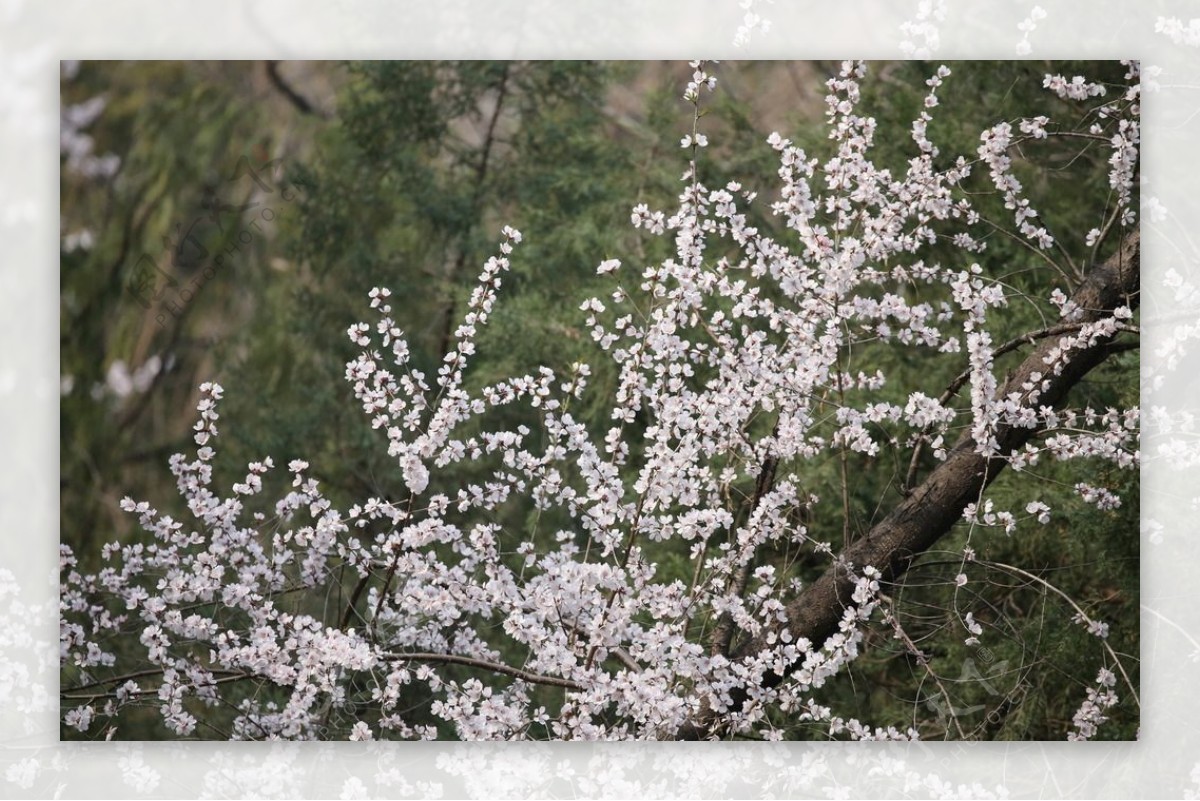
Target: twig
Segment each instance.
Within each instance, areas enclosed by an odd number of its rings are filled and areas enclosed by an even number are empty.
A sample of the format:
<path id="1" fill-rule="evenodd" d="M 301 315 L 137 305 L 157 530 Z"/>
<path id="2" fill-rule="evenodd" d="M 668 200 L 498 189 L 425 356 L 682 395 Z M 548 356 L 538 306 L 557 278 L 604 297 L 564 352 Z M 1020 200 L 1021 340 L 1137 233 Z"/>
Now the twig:
<path id="1" fill-rule="evenodd" d="M 499 663 L 486 660 L 449 654 L 421 653 L 400 654 L 396 653 L 383 653 L 384 658 L 400 661 L 412 661 L 456 664 L 479 668 L 506 675 L 534 684 L 562 687 L 573 690 L 582 690 L 584 686 L 568 679 L 531 673 L 524 670 Z"/>
<path id="2" fill-rule="evenodd" d="M 920 650 L 901 625 L 895 613 L 895 602 L 887 595 L 881 592 L 877 594 L 889 607 L 885 620 L 890 623 L 897 638 L 901 640 L 912 655 L 938 687 L 947 703 L 947 713 L 962 740 L 968 739 L 953 709 L 953 702 L 948 692 L 942 683 L 939 676 L 933 671 L 928 662 L 928 658 L 924 652 Z"/>
<path id="3" fill-rule="evenodd" d="M 330 119 L 331 115 L 327 112 L 317 109 L 310 102 L 291 87 L 282 77 L 278 69 L 279 61 L 269 60 L 265 62 L 267 76 L 274 87 L 301 113 L 313 115 L 323 119 Z"/>
<path id="4" fill-rule="evenodd" d="M 1037 582 L 1063 599 L 1076 611 L 1082 620 L 1089 623 L 1093 621 L 1073 599 L 1063 591 L 1049 582 L 1034 574 L 1017 567 L 1002 563 L 979 560 L 979 564 L 1007 571 Z M 1103 646 L 1113 660 L 1123 677 L 1135 702 L 1140 710 L 1140 700 L 1136 688 L 1130 679 L 1117 655 L 1105 639 L 1100 638 Z"/>
<path id="5" fill-rule="evenodd" d="M 766 493 L 770 491 L 774 482 L 778 458 L 771 454 L 764 460 L 756 482 L 755 492 L 749 505 L 746 524 L 750 521 Z M 725 613 L 713 634 L 711 644 L 711 654 L 728 656 L 734 628 L 732 613 Z M 733 581 L 731 592 L 739 597 L 743 594 L 748 579 L 751 563 L 755 560 L 752 553 L 749 558 L 741 565 Z M 772 439 L 778 435 L 778 422 L 772 433 Z"/>

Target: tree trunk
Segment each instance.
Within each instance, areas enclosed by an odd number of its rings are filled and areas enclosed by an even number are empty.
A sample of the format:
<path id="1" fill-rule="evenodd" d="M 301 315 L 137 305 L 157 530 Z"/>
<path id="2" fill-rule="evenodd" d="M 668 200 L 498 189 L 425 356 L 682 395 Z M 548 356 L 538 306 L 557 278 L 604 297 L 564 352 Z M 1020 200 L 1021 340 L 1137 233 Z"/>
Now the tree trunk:
<path id="1" fill-rule="evenodd" d="M 887 582 L 900 578 L 915 558 L 931 547 L 960 520 L 964 509 L 994 480 L 1008 462 L 1001 456 L 988 458 L 976 452 L 974 441 L 968 431 L 939 466 L 864 537 L 842 552 L 843 561 L 858 571 L 867 564 L 878 568 Z M 1136 308 L 1139 302 L 1140 234 L 1134 231 L 1108 260 L 1092 269 L 1071 299 L 1083 312 L 1078 322 L 1092 322 L 1102 318 L 1121 305 Z M 855 578 L 845 567 L 836 564 L 787 603 L 787 627 L 794 638 L 807 638 L 817 649 L 837 630 L 845 607 L 850 605 Z M 1060 374 L 1046 376 L 1045 357 L 1058 345 L 1059 337 L 1049 337 L 1021 363 L 997 394 L 1001 397 L 1020 390 L 1033 372 L 1042 373 L 1050 383 L 1038 404 L 1050 406 L 1060 404 L 1071 389 L 1109 356 L 1110 339 L 1099 341 L 1092 347 L 1074 352 Z M 719 732 L 719 717 L 705 710 L 696 721 L 685 725 L 676 736 L 682 739 L 702 739 Z M 1001 454 L 1010 454 L 1024 445 L 1038 430 L 1029 428 L 1001 427 L 996 432 Z M 735 661 L 766 649 L 766 634 L 746 642 L 734 655 Z M 777 684 L 782 678 L 771 673 L 763 680 L 769 685 Z M 743 699 L 734 698 L 737 707 Z"/>

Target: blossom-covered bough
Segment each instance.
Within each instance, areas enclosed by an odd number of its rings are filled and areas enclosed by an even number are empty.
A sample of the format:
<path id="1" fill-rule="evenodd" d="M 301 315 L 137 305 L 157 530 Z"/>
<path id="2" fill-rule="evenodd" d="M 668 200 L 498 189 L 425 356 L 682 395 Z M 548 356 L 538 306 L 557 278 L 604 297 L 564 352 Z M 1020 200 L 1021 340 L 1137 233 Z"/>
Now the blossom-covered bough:
<path id="1" fill-rule="evenodd" d="M 105 569 L 82 575 L 69 548 L 62 547 L 62 664 L 75 678 L 62 687 L 65 726 L 111 736 L 129 710 L 150 704 L 178 736 L 265 738 L 430 738 L 442 731 L 467 739 L 784 737 L 803 727 L 854 739 L 908 739 L 919 733 L 847 718 L 822 701 L 822 686 L 859 654 L 868 625 L 897 628 L 885 589 L 957 523 L 1008 530 L 1047 521 L 1051 509 L 1034 497 L 1023 510 L 997 510 L 984 491 L 1005 468 L 1024 469 L 1040 460 L 1102 459 L 1132 470 L 1138 465 L 1138 410 L 1070 408 L 1070 389 L 1137 333 L 1139 239 L 1135 224 L 1139 96 L 1135 63 L 1123 88 L 1047 75 L 1046 88 L 1089 109 L 1087 130 L 1060 129 L 1045 116 L 1000 123 L 984 133 L 977 153 L 947 164 L 926 134 L 948 68 L 931 75 L 906 172 L 895 175 L 871 162 L 876 122 L 857 111 L 865 65 L 848 62 L 829 84 L 827 116 L 835 153 L 823 163 L 774 133 L 782 187 L 771 209 L 787 235 L 773 238 L 747 221 L 756 194 L 735 182 L 714 190 L 701 183 L 701 101 L 717 81 L 698 61 L 684 97 L 696 107 L 678 208 L 669 213 L 636 206 L 632 224 L 675 241 L 672 257 L 636 271 L 611 259 L 598 266 L 613 282 L 612 296 L 583 302 L 587 327 L 619 371 L 607 431 L 599 435 L 570 409 L 589 389 L 587 364 L 560 376 L 546 368 L 473 391 L 465 380 L 521 233 L 506 227 L 499 254 L 486 263 L 446 360 L 432 377 L 414 367 L 387 288 L 370 292 L 376 319 L 348 329 L 361 351 L 345 375 L 396 463 L 407 493 L 335 509 L 301 460 L 287 465 L 292 485 L 273 507 L 256 505 L 277 466 L 267 457 L 223 494 L 213 482 L 220 386 L 202 385 L 194 455 L 170 461 L 189 514 L 177 521 L 142 502 L 123 501 L 150 537 L 104 548 Z M 1112 199 L 1087 244 L 1112 255 L 1083 267 L 1061 253 L 1010 168 L 1013 150 L 1059 135 L 1090 138 L 1111 149 Z M 1013 295 L 971 261 L 999 223 L 1027 244 L 1030 258 L 1063 276 L 1052 298 L 1060 318 L 1008 341 L 994 340 L 992 321 Z M 847 455 L 898 446 L 912 455 L 899 503 L 864 534 L 850 529 Z M 857 355 L 869 345 L 961 358 L 964 370 L 950 386 L 914 389 L 901 404 L 887 401 L 882 371 L 863 372 Z M 1116 654 L 1099 643 L 1099 677 L 1065 735 L 1088 738 L 1116 700 L 1117 675 L 1137 697 Z M 1013 218 L 984 220 L 961 184 L 984 170 Z M 552 532 L 503 528 L 496 512 L 514 504 L 566 524 Z M 805 475 L 820 457 L 840 466 L 841 497 L 817 497 Z M 466 461 L 488 465 L 488 478 L 438 492 L 435 477 Z M 843 531 L 811 531 L 804 520 L 817 502 L 845 505 Z M 488 413 L 506 404 L 526 407 L 538 425 L 494 428 Z M 1079 496 L 1102 507 L 1121 502 L 1109 489 L 1080 481 Z M 962 258 L 937 264 L 924 257 L 935 242 L 952 241 Z M 788 569 L 802 553 L 826 564 L 814 581 Z M 1015 350 L 1028 353 L 1006 376 L 996 375 L 995 360 Z M 962 630 L 976 642 L 983 631 L 968 612 Z M 668 570 L 658 558 L 677 553 L 687 570 Z M 1079 611 L 1079 622 L 1101 636 L 1105 625 Z"/>

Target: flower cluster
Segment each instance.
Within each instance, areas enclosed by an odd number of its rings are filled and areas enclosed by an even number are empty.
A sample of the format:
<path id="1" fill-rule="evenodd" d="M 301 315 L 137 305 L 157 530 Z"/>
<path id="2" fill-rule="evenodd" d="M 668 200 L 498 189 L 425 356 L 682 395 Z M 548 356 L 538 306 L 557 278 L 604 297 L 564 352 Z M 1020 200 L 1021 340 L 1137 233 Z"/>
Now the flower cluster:
<path id="1" fill-rule="evenodd" d="M 1035 225 L 1032 221 L 1040 216 L 1030 205 L 1029 200 L 1021 196 L 1023 185 L 1011 172 L 1012 162 L 1008 152 L 1015 142 L 1011 124 L 1007 122 L 1001 122 L 981 134 L 981 144 L 977 150 L 981 160 L 988 166 L 993 184 L 1002 194 L 1007 208 L 1014 211 L 1014 220 L 1020 232 L 1044 250 L 1054 245 L 1054 239 L 1044 227 Z M 1029 129 L 1030 137 L 1044 137 L 1044 122 L 1024 121 L 1021 127 Z"/>
<path id="2" fill-rule="evenodd" d="M 1086 741 L 1094 736 L 1099 726 L 1107 720 L 1106 710 L 1116 705 L 1118 699 L 1113 689 L 1116 683 L 1116 676 L 1110 669 L 1101 668 L 1095 682 L 1097 686 L 1089 687 L 1086 699 L 1073 716 L 1074 731 L 1069 733 L 1067 739 L 1073 741 Z"/>
<path id="3" fill-rule="evenodd" d="M 852 739 L 912 739 L 918 732 L 845 719 L 820 703 L 820 689 L 856 657 L 880 604 L 881 570 L 832 557 L 832 545 L 803 522 L 819 502 L 806 462 L 828 452 L 875 457 L 889 447 L 930 445 L 936 458 L 947 459 L 951 425 L 964 426 L 980 453 L 1026 468 L 1039 457 L 1108 459 L 1127 469 L 1137 465 L 1137 412 L 1060 410 L 1038 402 L 1046 381 L 1085 348 L 1128 327 L 1128 313 L 1076 323 L 1062 301 L 1064 323 L 1044 370 L 1015 389 L 996 376 L 991 317 L 1010 302 L 1002 285 L 978 267 L 930 262 L 925 255 L 951 225 L 964 252 L 981 247 L 968 232 L 980 219 L 961 183 L 971 174 L 967 160 L 945 161 L 927 133 L 948 68 L 937 68 L 912 133 L 915 152 L 900 176 L 872 162 L 876 122 L 859 109 L 865 64 L 847 61 L 828 85 L 827 116 L 833 155 L 821 161 L 776 132 L 767 141 L 779 157 L 780 196 L 770 205 L 788 240 L 773 238 L 750 222 L 756 193 L 733 181 L 713 190 L 702 183 L 695 156 L 709 141 L 699 130 L 702 90 L 716 87 L 707 62 L 694 62 L 684 98 L 695 107 L 691 130 L 681 142 L 691 155 L 675 210 L 632 209 L 633 226 L 674 240 L 671 257 L 637 271 L 607 259 L 596 270 L 617 284 L 611 297 L 586 299 L 580 307 L 594 341 L 618 368 L 608 427 L 598 435 L 570 411 L 591 373 L 582 363 L 563 376 L 546 367 L 473 390 L 466 377 L 522 234 L 505 227 L 498 254 L 485 263 L 451 347 L 433 377 L 416 368 L 385 287 L 369 292 L 376 321 L 352 324 L 346 334 L 359 349 L 344 376 L 397 466 L 405 490 L 400 499 L 368 497 L 341 513 L 299 459 L 288 464 L 290 487 L 272 507 L 260 501 L 276 467 L 269 457 L 253 463 L 223 497 L 213 479 L 220 385 L 201 386 L 193 460 L 177 454 L 170 462 L 189 516 L 179 521 L 131 498 L 121 503 L 149 535 L 146 542 L 106 546 L 100 572 L 82 574 L 70 549 L 62 549 L 62 662 L 80 676 L 64 721 L 81 732 L 130 705 L 154 702 L 172 733 L 194 735 L 206 709 L 235 707 L 226 736 L 237 738 L 430 738 L 434 719 L 464 738 L 656 739 L 673 737 L 698 720 L 719 720 L 710 733 L 779 738 L 778 717 Z M 889 377 L 852 359 L 861 347 L 893 347 L 952 358 L 966 345 L 970 408 L 954 408 L 953 394 L 909 393 L 903 405 L 879 399 Z M 762 554 L 803 552 L 854 578 L 836 632 L 819 642 L 797 635 L 785 601 L 801 580 Z M 979 153 L 1022 234 L 1047 249 L 1053 242 L 1010 171 L 1009 150 L 1019 141 L 1008 122 L 984 131 Z M 1112 110 L 1121 136 L 1119 185 L 1125 186 L 1136 151 L 1132 101 Z M 513 531 L 497 523 L 499 509 L 526 499 L 532 518 L 557 520 L 555 531 Z M 1018 518 L 982 498 L 963 512 L 968 521 L 1013 532 Z M 1044 430 L 1041 444 L 1007 454 L 998 439 L 1005 426 Z M 120 650 L 107 644 L 133 630 L 142 670 L 112 675 Z M 1081 737 L 1102 720 L 1109 696 L 1099 692 L 1075 718 Z M 488 418 L 497 408 L 523 406 L 529 423 L 496 428 Z M 1083 498 L 1106 509 L 1119 501 L 1103 488 L 1079 484 Z M 1091 85 L 1047 80 L 1064 97 L 1102 95 Z M 1044 116 L 1018 123 L 1029 141 L 1052 137 Z M 688 568 L 676 576 L 653 558 L 670 548 Z M 471 480 L 440 481 L 446 470 L 471 461 Z M 248 685 L 271 689 L 228 701 L 227 688 Z M 1024 510 L 1044 524 L 1051 508 L 1037 499 Z M 983 629 L 968 612 L 965 624 L 975 644 Z M 331 601 L 309 606 L 288 602 L 292 594 Z M 414 699 L 424 699 L 425 719 L 413 717 Z"/>
<path id="4" fill-rule="evenodd" d="M 1106 87 L 1102 84 L 1088 81 L 1082 76 L 1077 75 L 1069 80 L 1060 75 L 1053 75 L 1047 74 L 1042 85 L 1063 99 L 1084 100 L 1106 94 Z"/>

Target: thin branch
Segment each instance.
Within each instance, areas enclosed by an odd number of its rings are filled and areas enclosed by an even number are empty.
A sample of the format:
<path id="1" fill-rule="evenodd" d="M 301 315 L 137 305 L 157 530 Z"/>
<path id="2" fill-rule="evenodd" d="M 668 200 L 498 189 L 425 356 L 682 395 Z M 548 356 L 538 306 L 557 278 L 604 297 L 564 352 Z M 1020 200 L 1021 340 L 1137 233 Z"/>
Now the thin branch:
<path id="1" fill-rule="evenodd" d="M 291 87 L 284 79 L 279 71 L 279 62 L 274 60 L 265 61 L 266 73 L 272 85 L 301 113 L 313 115 L 323 119 L 330 119 L 332 115 L 327 112 L 318 109 L 304 97 Z"/>
<path id="2" fill-rule="evenodd" d="M 338 629 L 345 630 L 354 611 L 356 605 L 371 576 L 370 571 L 366 575 L 362 576 L 353 591 L 339 624 Z"/>
<path id="3" fill-rule="evenodd" d="M 1003 563 L 980 560 L 979 564 L 985 566 L 1007 571 L 1036 582 L 1065 600 L 1077 613 L 1084 622 L 1089 623 L 1094 622 L 1072 598 L 1056 586 L 1036 575 L 1017 567 Z M 1140 709 L 1140 700 L 1136 689 L 1125 670 L 1120 660 L 1112 648 L 1104 638 L 1099 638 L 1103 645 L 1123 676 L 1131 694 Z"/>
<path id="4" fill-rule="evenodd" d="M 482 669 L 516 678 L 529 683 L 560 687 L 578 691 L 584 689 L 582 685 L 568 679 L 532 673 L 500 663 L 469 657 L 448 654 L 426 653 L 411 653 L 407 654 L 383 653 L 384 658 L 400 661 L 413 661 L 463 665 Z"/>
<path id="5" fill-rule="evenodd" d="M 892 598 L 880 591 L 879 596 L 889 607 L 884 621 L 890 623 L 897 638 L 901 640 L 907 649 L 938 687 L 947 704 L 948 715 L 953 723 L 961 740 L 968 740 L 967 736 L 963 730 L 954 709 L 951 697 L 938 676 L 929 665 L 928 657 L 916 644 L 902 627 L 895 613 L 895 604 Z"/>
<path id="6" fill-rule="evenodd" d="M 1009 238 L 1044 260 L 1064 279 L 1068 286 L 1074 286 L 1083 280 L 1083 276 L 1076 266 L 1068 259 L 1072 269 L 1070 274 L 1064 269 L 1039 247 L 1036 247 L 1025 238 L 983 217 L 982 222 L 988 224 L 996 231 Z"/>
<path id="7" fill-rule="evenodd" d="M 69 692 L 76 692 L 116 683 L 123 683 L 126 681 L 147 677 L 160 675 L 164 672 L 162 668 L 158 668 L 139 671 L 96 681 L 74 687 L 68 688 L 61 690 L 60 695 Z"/>
<path id="8" fill-rule="evenodd" d="M 484 188 L 494 148 L 497 142 L 496 131 L 509 91 L 511 64 L 505 63 L 496 90 L 496 100 L 486 128 L 479 160 L 474 169 L 474 186 L 471 197 L 471 215 L 460 235 L 462 244 L 453 264 L 446 272 L 445 279 L 450 287 L 462 272 L 466 264 L 468 242 L 480 211 Z M 444 356 L 450 352 L 455 326 L 457 304 L 451 291 L 451 297 L 442 312 L 442 328 L 439 347 L 440 354 Z"/>
<path id="9" fill-rule="evenodd" d="M 641 672 L 643 668 L 625 649 L 615 646 L 610 646 L 608 649 L 610 653 L 629 669 L 634 672 Z M 585 633 L 576 625 L 562 620 L 561 615 L 561 611 L 558 611 L 560 624 L 570 629 L 573 634 L 580 635 Z"/>
<path id="10" fill-rule="evenodd" d="M 748 506 L 746 524 L 747 526 L 765 495 L 771 490 L 774 483 L 778 460 L 776 456 L 770 455 L 764 460 L 757 479 L 754 494 Z M 733 634 L 734 626 L 732 614 L 727 612 L 713 632 L 711 643 L 711 654 L 728 656 Z M 730 591 L 735 596 L 740 598 L 745 589 L 754 557 L 752 553 L 749 558 L 742 564 L 734 578 Z M 772 438 L 778 437 L 778 422 L 772 433 Z"/>
<path id="11" fill-rule="evenodd" d="M 98 682 L 66 690 L 60 693 L 61 699 L 92 702 L 107 698 L 116 698 L 117 690 L 87 695 L 75 695 L 69 694 L 83 689 L 100 686 L 104 684 L 131 678 L 163 674 L 162 668 L 156 670 L 142 671 L 102 682 Z M 209 672 L 216 676 L 222 676 L 212 681 L 211 685 L 218 685 L 247 679 L 266 678 L 254 674 L 237 671 L 230 671 L 218 670 Z M 202 686 L 194 684 L 191 686 Z"/>

